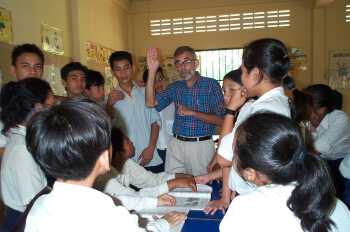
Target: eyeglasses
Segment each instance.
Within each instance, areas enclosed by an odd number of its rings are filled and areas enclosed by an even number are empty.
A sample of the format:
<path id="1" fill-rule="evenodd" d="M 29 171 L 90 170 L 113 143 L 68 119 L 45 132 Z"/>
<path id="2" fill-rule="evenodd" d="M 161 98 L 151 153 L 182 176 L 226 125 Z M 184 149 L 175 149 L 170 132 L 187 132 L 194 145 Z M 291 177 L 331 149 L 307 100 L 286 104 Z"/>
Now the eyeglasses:
<path id="1" fill-rule="evenodd" d="M 191 59 L 186 60 L 182 61 L 182 62 L 178 60 L 176 61 L 175 62 L 175 66 L 177 67 L 181 67 L 182 65 L 186 65 L 190 64 L 195 60 Z"/>

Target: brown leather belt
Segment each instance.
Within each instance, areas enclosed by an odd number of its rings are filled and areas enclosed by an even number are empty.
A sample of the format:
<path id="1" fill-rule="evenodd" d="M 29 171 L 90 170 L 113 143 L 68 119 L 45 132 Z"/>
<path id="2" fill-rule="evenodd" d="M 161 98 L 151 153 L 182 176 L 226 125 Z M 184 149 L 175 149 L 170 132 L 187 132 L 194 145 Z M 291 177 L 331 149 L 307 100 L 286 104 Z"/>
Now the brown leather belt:
<path id="1" fill-rule="evenodd" d="M 174 137 L 182 141 L 191 142 L 203 141 L 207 140 L 212 139 L 212 136 L 208 136 L 196 137 L 185 137 L 177 135 L 174 135 Z"/>

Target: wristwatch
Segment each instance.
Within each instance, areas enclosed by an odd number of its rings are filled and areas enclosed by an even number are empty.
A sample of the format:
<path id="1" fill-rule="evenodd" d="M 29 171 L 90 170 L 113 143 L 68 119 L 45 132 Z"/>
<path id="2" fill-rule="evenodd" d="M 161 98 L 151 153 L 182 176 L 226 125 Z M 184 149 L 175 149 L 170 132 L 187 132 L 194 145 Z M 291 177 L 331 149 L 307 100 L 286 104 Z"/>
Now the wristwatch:
<path id="1" fill-rule="evenodd" d="M 225 114 L 230 114 L 234 116 L 236 116 L 236 113 L 238 113 L 234 110 L 230 110 L 232 109 L 225 108 Z"/>

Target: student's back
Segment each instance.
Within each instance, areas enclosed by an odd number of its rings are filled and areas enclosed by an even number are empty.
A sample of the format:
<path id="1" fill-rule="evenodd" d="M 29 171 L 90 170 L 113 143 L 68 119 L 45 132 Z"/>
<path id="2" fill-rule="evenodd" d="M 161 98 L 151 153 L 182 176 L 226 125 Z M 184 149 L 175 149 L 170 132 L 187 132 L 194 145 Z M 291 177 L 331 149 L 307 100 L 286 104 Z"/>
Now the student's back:
<path id="1" fill-rule="evenodd" d="M 127 209 L 121 206 L 117 207 L 114 204 L 112 198 L 94 189 L 76 185 L 68 184 L 60 182 L 56 182 L 52 192 L 37 199 L 27 218 L 25 231 L 31 231 L 42 232 L 50 231 L 54 232 L 69 231 L 118 231 L 145 231 L 138 227 L 138 217 L 135 215 L 130 215 Z"/>
<path id="2" fill-rule="evenodd" d="M 255 231 L 284 232 L 303 232 L 303 231 L 300 225 L 300 219 L 296 217 L 292 211 L 287 206 L 287 202 L 295 186 L 291 185 L 281 186 L 283 185 L 269 185 L 260 187 L 253 192 L 238 196 L 233 200 L 225 216 L 225 218 L 220 225 L 220 232 L 232 231 L 257 232 Z M 334 222 L 336 226 L 331 228 L 333 232 L 345 232 L 350 230 L 350 213 L 345 204 L 339 200 L 337 200 L 336 205 L 329 218 Z"/>

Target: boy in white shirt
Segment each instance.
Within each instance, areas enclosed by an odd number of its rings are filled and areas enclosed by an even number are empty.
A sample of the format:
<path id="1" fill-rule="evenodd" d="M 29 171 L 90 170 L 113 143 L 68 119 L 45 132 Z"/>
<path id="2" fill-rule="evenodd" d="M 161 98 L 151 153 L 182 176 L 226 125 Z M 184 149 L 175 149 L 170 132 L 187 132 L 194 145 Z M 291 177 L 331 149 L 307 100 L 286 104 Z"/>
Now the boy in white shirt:
<path id="1" fill-rule="evenodd" d="M 27 217 L 25 231 L 29 232 L 52 231 L 145 231 L 145 229 L 139 227 L 137 216 L 129 213 L 125 207 L 115 205 L 111 197 L 91 188 L 96 178 L 110 169 L 110 140 L 111 126 L 107 115 L 99 105 L 87 99 L 68 100 L 37 115 L 29 122 L 26 140 L 28 148 L 40 166 L 57 179 L 51 192 L 38 198 L 35 202 Z M 147 225 L 147 229 L 154 231 L 168 231 L 170 225 L 174 225 L 183 220 L 184 214 L 171 213 L 158 220 Z"/>

